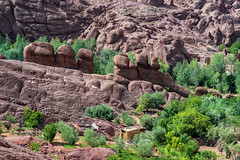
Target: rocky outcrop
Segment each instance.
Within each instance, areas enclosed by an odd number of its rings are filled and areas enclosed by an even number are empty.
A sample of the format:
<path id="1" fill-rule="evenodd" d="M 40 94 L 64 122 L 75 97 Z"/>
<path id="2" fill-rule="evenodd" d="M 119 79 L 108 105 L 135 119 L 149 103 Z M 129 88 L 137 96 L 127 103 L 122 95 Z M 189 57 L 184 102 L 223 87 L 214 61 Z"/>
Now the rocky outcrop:
<path id="1" fill-rule="evenodd" d="M 139 3 L 144 3 L 142 4 L 150 5 L 154 6 L 159 7 L 164 5 L 164 0 L 138 0 Z"/>
<path id="2" fill-rule="evenodd" d="M 89 73 L 93 73 L 94 69 L 94 55 L 90 50 L 82 48 L 82 50 L 81 48 L 78 52 L 78 67 L 82 72 Z"/>
<path id="3" fill-rule="evenodd" d="M 0 137 L 0 159 L 4 160 L 17 159 L 33 160 L 38 159 L 45 160 L 49 160 L 54 159 L 50 156 L 48 156 L 40 154 L 37 152 L 33 151 L 29 149 L 24 148 L 18 145 L 14 144 L 13 143 L 6 140 L 2 137 Z"/>
<path id="4" fill-rule="evenodd" d="M 74 50 L 69 46 L 68 45 L 64 45 L 60 46 L 56 52 L 56 55 L 54 55 L 54 49 L 52 45 L 48 43 L 44 42 L 33 42 L 24 48 L 24 61 L 27 62 L 33 62 L 38 64 L 42 64 L 44 65 L 61 67 L 73 69 L 78 69 L 85 73 L 93 73 L 94 67 L 94 62 L 93 64 L 94 59 L 94 55 L 91 51 L 87 49 L 83 49 L 83 48 L 78 51 L 78 63 L 76 63 Z"/>
<path id="5" fill-rule="evenodd" d="M 28 45 L 24 48 L 24 61 L 27 62 L 32 62 L 45 65 L 54 66 L 55 64 L 54 54 L 54 50 L 53 46 L 48 43 L 44 42 L 34 42 Z"/>
<path id="6" fill-rule="evenodd" d="M 165 37 L 160 40 L 159 43 L 158 47 L 155 53 L 156 56 L 161 58 L 162 62 L 166 64 L 169 64 L 172 69 L 178 62 L 182 62 L 184 60 L 191 61 L 191 57 L 184 46 L 184 42 L 181 38 L 177 37 L 173 37 L 169 36 L 167 37 Z"/>
<path id="7" fill-rule="evenodd" d="M 148 57 L 147 54 L 142 53 L 137 55 L 136 56 L 136 64 L 130 60 L 126 54 L 120 54 L 114 57 L 114 65 L 115 65 L 114 69 L 114 73 L 118 75 L 126 78 L 130 80 L 142 80 L 150 82 L 154 84 L 159 85 L 163 87 L 169 87 L 171 92 L 175 92 L 184 97 L 186 97 L 191 93 L 183 87 L 174 83 L 174 82 L 170 76 L 166 74 L 159 72 L 158 70 L 160 67 L 155 57 Z"/>
<path id="8" fill-rule="evenodd" d="M 74 50 L 69 46 L 67 45 L 64 45 L 60 46 L 56 52 L 56 66 L 58 66 L 66 68 L 74 68 L 72 69 L 76 68 L 76 69 L 78 68 L 75 58 L 75 54 Z"/>
<path id="9" fill-rule="evenodd" d="M 197 96 L 200 96 L 208 94 L 208 90 L 204 87 L 198 87 L 195 89 L 195 93 L 193 93 Z"/>
<path id="10" fill-rule="evenodd" d="M 90 149 L 82 149 L 76 150 L 71 152 L 66 155 L 66 160 L 74 160 L 81 159 L 98 160 L 102 160 L 107 159 L 107 157 L 113 154 L 114 154 L 114 150 L 109 148 L 94 148 Z"/>
<path id="11" fill-rule="evenodd" d="M 49 117 L 52 117 L 47 121 L 62 120 L 68 122 L 72 121 L 79 122 L 94 122 L 94 120 L 84 116 L 85 108 L 95 106 L 99 104 L 107 104 L 113 108 L 118 115 L 123 110 L 127 110 L 135 108 L 137 107 L 136 99 L 130 94 L 125 86 L 128 85 L 129 81 L 122 77 L 115 75 L 106 75 L 108 76 L 90 74 L 86 74 L 78 70 L 65 68 L 41 65 L 33 63 L 28 63 L 19 61 L 7 60 L 0 60 L 0 102 L 1 110 L 0 119 L 5 119 L 7 115 L 11 113 L 12 115 L 16 116 L 16 121 L 21 123 L 21 118 L 23 114 L 24 108 L 28 107 L 32 109 L 35 109 L 45 114 Z"/>

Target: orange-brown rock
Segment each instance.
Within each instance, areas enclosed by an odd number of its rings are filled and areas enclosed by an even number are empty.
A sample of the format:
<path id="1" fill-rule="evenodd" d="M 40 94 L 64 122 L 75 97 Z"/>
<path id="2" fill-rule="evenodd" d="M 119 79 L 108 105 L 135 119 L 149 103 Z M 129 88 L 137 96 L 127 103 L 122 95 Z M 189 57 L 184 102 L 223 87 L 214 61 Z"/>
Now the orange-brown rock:
<path id="1" fill-rule="evenodd" d="M 195 95 L 197 96 L 201 96 L 207 94 L 208 94 L 208 90 L 206 88 L 202 87 L 197 87 L 195 90 Z"/>
<path id="2" fill-rule="evenodd" d="M 94 67 L 94 55 L 90 50 L 82 48 L 82 50 L 81 48 L 78 52 L 78 69 L 85 73 L 93 73 Z"/>
<path id="3" fill-rule="evenodd" d="M 78 68 L 75 58 L 75 54 L 73 49 L 69 46 L 67 45 L 63 45 L 59 47 L 56 53 L 56 66 L 58 66 L 66 68 L 70 68 L 75 69 L 73 68 Z"/>
<path id="4" fill-rule="evenodd" d="M 32 62 L 45 65 L 53 66 L 55 65 L 54 54 L 54 49 L 52 45 L 48 43 L 42 42 L 34 42 L 28 45 L 24 48 L 24 61 L 28 62 Z"/>

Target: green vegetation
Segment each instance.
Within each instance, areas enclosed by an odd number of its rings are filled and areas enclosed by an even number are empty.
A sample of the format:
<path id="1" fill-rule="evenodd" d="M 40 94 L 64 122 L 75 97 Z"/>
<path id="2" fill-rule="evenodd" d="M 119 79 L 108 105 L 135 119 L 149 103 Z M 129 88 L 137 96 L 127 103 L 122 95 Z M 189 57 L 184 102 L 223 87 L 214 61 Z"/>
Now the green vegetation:
<path id="1" fill-rule="evenodd" d="M 206 86 L 217 89 L 221 92 L 225 92 L 223 93 L 230 92 L 235 93 L 237 90 L 237 88 L 240 88 L 240 84 L 238 79 L 240 70 L 239 66 L 240 66 L 238 61 L 234 61 L 234 57 L 232 55 L 228 55 L 225 60 L 223 54 L 215 54 L 209 66 L 204 66 L 200 67 L 200 66 L 197 61 L 198 60 L 194 60 L 189 63 L 186 61 L 181 62 L 183 63 L 177 63 L 177 64 L 173 69 L 173 75 L 172 75 L 175 82 L 186 87 L 191 86 Z M 228 63 L 231 67 L 230 75 L 226 75 L 226 66 Z"/>
<path id="2" fill-rule="evenodd" d="M 11 127 L 11 123 L 9 122 L 7 123 L 4 124 L 4 125 L 7 129 L 8 131 Z"/>
<path id="3" fill-rule="evenodd" d="M 44 130 L 43 134 L 44 132 L 44 139 L 49 142 L 52 143 L 53 140 L 56 135 L 57 129 L 56 124 L 52 123 L 53 124 L 45 125 Z"/>
<path id="4" fill-rule="evenodd" d="M 98 134 L 96 135 L 94 131 L 92 130 L 94 129 L 87 128 L 84 132 L 84 136 L 85 140 L 91 147 L 104 146 L 106 145 L 106 140 L 104 136 Z"/>
<path id="5" fill-rule="evenodd" d="M 15 122 L 15 118 L 16 120 L 15 116 L 13 116 L 10 114 L 9 114 L 6 119 L 8 122 L 9 120 L 9 122 L 14 124 Z"/>
<path id="6" fill-rule="evenodd" d="M 226 48 L 225 44 L 220 44 L 218 48 L 219 48 L 220 51 L 222 51 Z"/>
<path id="7" fill-rule="evenodd" d="M 57 124 L 58 129 L 57 130 L 61 133 L 61 137 L 65 140 L 64 141 L 68 142 L 69 145 L 74 145 L 79 139 L 78 134 L 78 130 L 72 127 L 71 127 L 67 124 L 62 121 L 59 121 Z"/>
<path id="8" fill-rule="evenodd" d="M 94 61 L 94 73 L 97 74 L 105 75 L 111 73 L 115 72 L 114 71 L 114 65 L 113 60 L 114 56 L 119 54 L 122 51 L 118 52 L 114 52 L 116 51 L 112 49 L 102 49 L 99 54 L 100 55 L 95 54 Z"/>
<path id="9" fill-rule="evenodd" d="M 75 149 L 77 147 L 75 145 L 63 144 L 62 145 L 63 147 L 67 149 Z"/>
<path id="10" fill-rule="evenodd" d="M 152 117 L 148 114 L 147 114 L 143 116 L 140 120 L 141 125 L 147 129 L 148 130 L 152 130 L 153 126 L 154 128 L 155 122 L 153 117 Z"/>
<path id="11" fill-rule="evenodd" d="M 41 124 L 42 123 L 44 114 L 37 111 L 32 110 L 28 108 L 25 108 L 23 117 L 24 123 L 27 126 L 25 127 L 35 128 L 39 128 L 39 127 Z"/>
<path id="12" fill-rule="evenodd" d="M 40 142 L 37 142 L 33 140 L 31 141 L 30 142 L 30 149 L 34 151 L 38 151 L 41 145 Z"/>
<path id="13" fill-rule="evenodd" d="M 132 125 L 136 124 L 136 122 L 126 111 L 122 111 L 121 116 L 123 120 L 123 123 L 128 126 L 132 126 Z"/>
<path id="14" fill-rule="evenodd" d="M 102 105 L 98 105 L 94 107 L 87 107 L 85 110 L 85 115 L 89 117 L 95 118 L 99 118 L 104 119 L 109 121 L 113 120 L 115 116 L 114 111 L 112 108 L 107 105 L 103 104 Z"/>
<path id="15" fill-rule="evenodd" d="M 23 55 L 23 51 L 25 46 L 29 44 L 29 42 L 23 37 L 22 37 L 18 34 L 16 38 L 16 42 L 14 43 L 13 44 L 7 34 L 5 37 L 5 38 L 0 35 L 0 53 L 2 53 L 8 59 L 19 60 L 23 61 L 24 60 Z"/>
<path id="16" fill-rule="evenodd" d="M 51 157 L 58 160 L 60 159 L 57 155 L 53 154 L 51 154 Z"/>
<path id="17" fill-rule="evenodd" d="M 120 124 L 120 119 L 118 115 L 116 118 L 115 116 L 115 119 L 113 123 L 116 124 Z"/>
<path id="18" fill-rule="evenodd" d="M 136 63 L 136 55 L 132 52 L 128 52 L 126 53 L 129 59 L 134 62 L 135 65 Z"/>
<path id="19" fill-rule="evenodd" d="M 2 126 L 2 121 L 0 121 L 0 133 L 1 135 L 3 131 Z"/>
<path id="20" fill-rule="evenodd" d="M 240 38 L 238 38 L 236 42 L 232 44 L 230 48 L 228 48 L 228 51 L 235 55 L 237 55 L 240 49 Z"/>
<path id="21" fill-rule="evenodd" d="M 158 62 L 160 66 L 160 67 L 159 71 L 165 73 L 169 73 L 170 67 L 168 64 L 164 64 L 161 59 L 160 57 L 158 60 Z"/>
<path id="22" fill-rule="evenodd" d="M 162 92 L 156 92 L 152 94 L 148 93 L 142 94 L 137 102 L 138 102 L 138 106 L 137 111 L 141 112 L 143 111 L 147 111 L 148 113 L 149 109 L 158 109 L 159 107 L 159 105 L 164 105 L 166 102 L 164 98 L 164 96 Z"/>

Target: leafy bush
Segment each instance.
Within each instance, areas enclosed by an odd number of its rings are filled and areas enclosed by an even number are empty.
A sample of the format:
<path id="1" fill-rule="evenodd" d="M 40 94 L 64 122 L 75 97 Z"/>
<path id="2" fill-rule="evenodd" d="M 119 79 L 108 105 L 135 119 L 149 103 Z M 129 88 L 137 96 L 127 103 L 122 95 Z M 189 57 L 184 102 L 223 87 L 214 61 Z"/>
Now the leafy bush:
<path id="1" fill-rule="evenodd" d="M 176 133 L 180 133 L 181 134 L 186 133 L 190 135 L 194 136 L 198 135 L 201 136 L 201 134 L 205 133 L 208 126 L 209 127 L 211 125 L 210 118 L 198 112 L 197 109 L 193 108 L 189 108 L 188 110 L 180 112 L 173 117 L 173 128 L 175 129 Z"/>
<path id="2" fill-rule="evenodd" d="M 30 142 L 30 149 L 34 151 L 38 151 L 41 145 L 40 142 L 36 142 L 33 140 L 31 141 Z"/>
<path id="3" fill-rule="evenodd" d="M 233 54 L 237 55 L 239 50 L 240 50 L 240 38 L 238 38 L 236 42 L 232 44 L 230 48 L 228 50 Z"/>
<path id="4" fill-rule="evenodd" d="M 120 124 L 120 120 L 119 116 L 117 116 L 114 121 L 113 123 L 116 124 Z"/>
<path id="5" fill-rule="evenodd" d="M 40 124 L 42 123 L 44 114 L 37 111 L 34 111 L 28 108 L 25 108 L 23 118 L 24 122 L 27 127 L 35 128 L 39 128 Z"/>
<path id="6" fill-rule="evenodd" d="M 121 138 L 119 136 L 115 136 L 114 139 L 114 140 L 116 144 L 116 148 L 119 150 L 121 150 L 125 148 L 125 141 Z"/>
<path id="7" fill-rule="evenodd" d="M 126 53 L 129 59 L 134 62 L 135 65 L 136 63 L 136 55 L 132 52 L 128 52 Z"/>
<path id="8" fill-rule="evenodd" d="M 161 59 L 160 57 L 158 60 L 158 62 L 160 66 L 160 67 L 159 71 L 165 73 L 169 73 L 170 69 L 170 66 L 168 64 L 164 64 Z"/>
<path id="9" fill-rule="evenodd" d="M 53 140 L 56 135 L 57 129 L 56 124 L 52 123 L 53 124 L 45 125 L 44 130 L 43 134 L 44 132 L 44 138 L 45 140 L 50 142 L 51 144 Z"/>
<path id="10" fill-rule="evenodd" d="M 15 123 L 15 116 L 13 116 L 10 114 L 9 114 L 6 119 L 8 121 L 11 123 Z"/>
<path id="11" fill-rule="evenodd" d="M 163 128 L 159 126 L 157 126 L 157 127 L 153 129 L 152 134 L 153 140 L 159 144 L 165 142 L 166 140 L 165 135 L 167 134 L 166 129 Z"/>
<path id="12" fill-rule="evenodd" d="M 1 135 L 3 131 L 2 128 L 2 121 L 0 121 L 0 133 Z"/>
<path id="13" fill-rule="evenodd" d="M 11 123 L 9 122 L 10 123 L 6 123 L 4 124 L 7 129 L 9 130 L 11 127 Z"/>
<path id="14" fill-rule="evenodd" d="M 216 160 L 217 158 L 217 156 L 215 152 L 205 150 L 205 151 L 200 152 L 196 154 L 196 156 L 192 159 L 197 160 L 202 160 L 200 159 L 209 160 Z"/>
<path id="15" fill-rule="evenodd" d="M 107 105 L 101 104 L 103 105 L 98 105 L 94 107 L 87 107 L 85 111 L 85 115 L 89 117 L 96 118 L 101 118 L 109 121 L 113 120 L 115 116 L 114 114 L 114 110 L 110 107 Z"/>
<path id="16" fill-rule="evenodd" d="M 136 134 L 133 139 L 133 141 L 135 144 L 139 144 L 137 143 L 142 139 L 150 139 L 148 140 L 153 141 L 153 139 L 152 134 L 148 131 L 144 131 L 146 132 L 140 132 L 140 134 Z"/>
<path id="17" fill-rule="evenodd" d="M 69 126 L 70 125 L 64 124 L 66 125 L 60 126 L 63 128 L 60 128 L 61 133 L 61 137 L 65 140 L 64 141 L 68 142 L 68 144 L 73 145 L 79 140 L 78 135 L 78 130 L 74 128 Z"/>
<path id="18" fill-rule="evenodd" d="M 123 120 L 123 123 L 128 126 L 131 126 L 135 124 L 136 122 L 126 111 L 122 111 L 121 116 Z"/>
<path id="19" fill-rule="evenodd" d="M 143 111 L 147 111 L 147 113 L 149 109 L 158 109 L 159 107 L 159 105 L 164 105 L 166 103 L 166 99 L 165 101 L 164 96 L 162 92 L 156 92 L 152 94 L 146 93 L 141 95 L 137 102 L 138 102 L 138 106 L 137 111 L 141 112 Z"/>
<path id="20" fill-rule="evenodd" d="M 92 147 L 96 147 L 100 145 L 101 146 L 107 145 L 106 144 L 106 140 L 104 136 L 100 135 L 96 135 L 94 131 L 92 130 L 94 129 L 87 128 L 84 132 L 84 137 L 86 142 Z"/>
<path id="21" fill-rule="evenodd" d="M 116 53 L 115 50 L 111 49 L 104 49 L 100 51 L 100 55 L 96 55 L 95 53 L 94 62 L 94 73 L 97 74 L 105 75 L 109 73 L 113 73 L 114 67 L 113 59 L 115 55 L 116 55 L 120 52 Z"/>
<path id="22" fill-rule="evenodd" d="M 143 116 L 140 120 L 141 125 L 147 129 L 148 130 L 152 130 L 152 129 L 154 126 L 154 119 L 148 114 L 147 114 Z"/>
<path id="23" fill-rule="evenodd" d="M 139 139 L 141 140 L 137 143 L 137 147 L 136 150 L 138 155 L 142 157 L 148 157 L 152 156 L 153 146 L 152 140 L 151 142 L 149 139 Z"/>
<path id="24" fill-rule="evenodd" d="M 222 51 L 226 48 L 225 44 L 220 44 L 218 48 L 221 52 Z"/>

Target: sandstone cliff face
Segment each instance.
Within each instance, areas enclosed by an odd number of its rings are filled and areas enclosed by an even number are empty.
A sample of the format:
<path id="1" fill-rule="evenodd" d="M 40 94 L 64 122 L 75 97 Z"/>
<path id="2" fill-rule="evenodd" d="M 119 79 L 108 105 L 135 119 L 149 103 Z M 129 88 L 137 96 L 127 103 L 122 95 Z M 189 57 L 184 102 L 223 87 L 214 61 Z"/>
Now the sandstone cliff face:
<path id="1" fill-rule="evenodd" d="M 24 35 L 30 40 L 34 40 L 42 36 L 46 36 L 49 40 L 53 37 L 58 37 L 62 40 L 67 40 L 77 38 L 89 38 L 94 37 L 97 41 L 97 47 L 99 51 L 102 48 L 112 48 L 117 50 L 132 51 L 137 54 L 142 53 L 152 54 L 158 52 L 160 57 L 164 54 L 166 46 L 159 47 L 159 43 L 164 36 L 177 36 L 182 38 L 185 43 L 186 51 L 198 58 L 200 61 L 205 62 L 205 58 L 210 56 L 205 54 L 217 49 L 213 46 L 223 43 L 229 45 L 240 36 L 240 32 L 239 28 L 240 24 L 239 15 L 240 14 L 239 1 L 235 0 L 224 1 L 220 0 L 174 0 L 157 1 L 155 0 L 124 0 L 120 1 L 116 0 L 66 0 L 62 1 L 58 0 L 4 0 L 0 2 L 0 17 L 1 21 L 0 28 L 1 34 L 7 34 L 13 38 L 19 33 Z"/>

